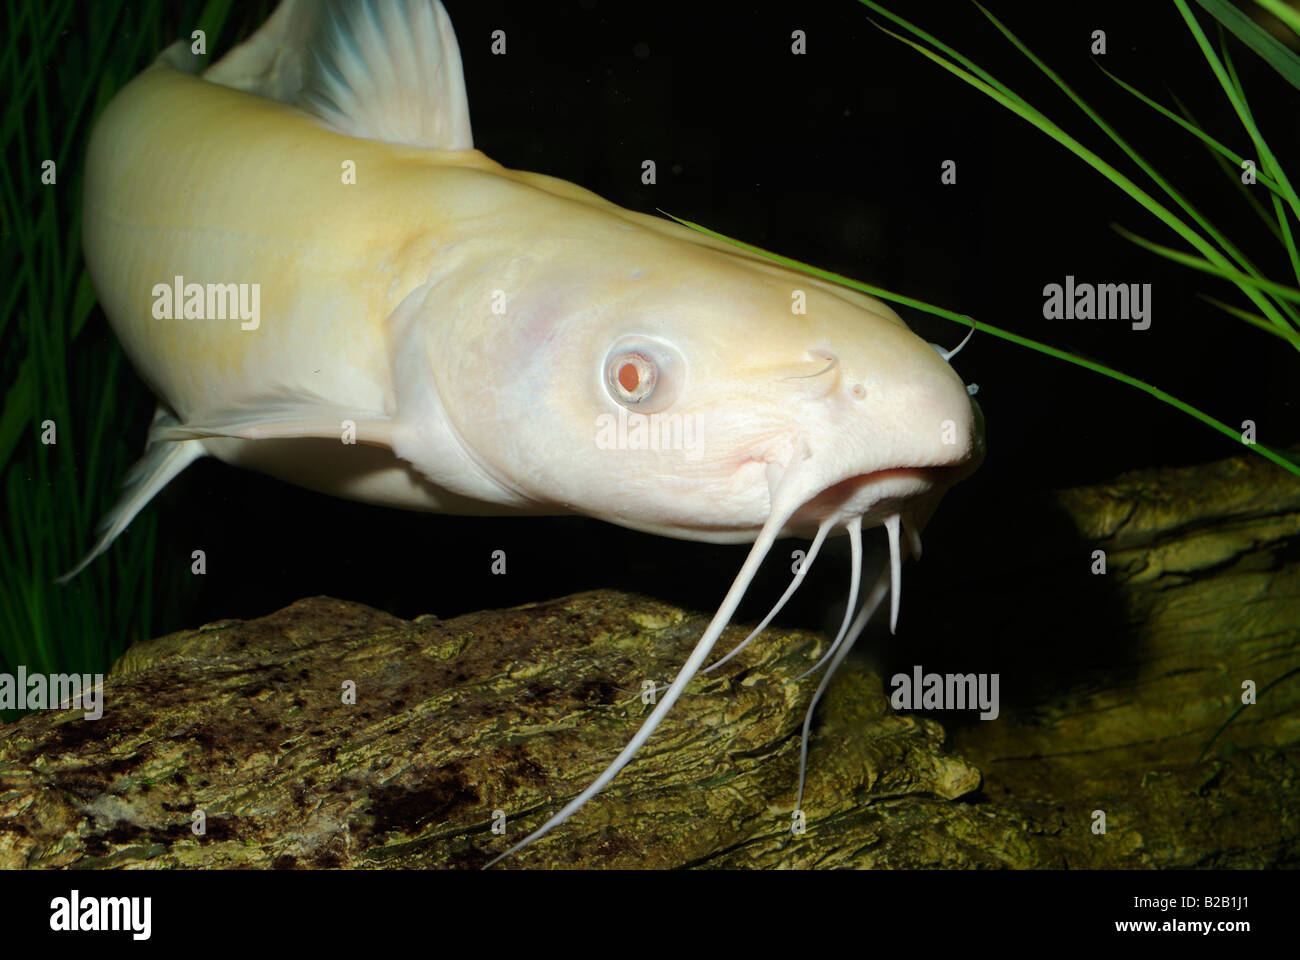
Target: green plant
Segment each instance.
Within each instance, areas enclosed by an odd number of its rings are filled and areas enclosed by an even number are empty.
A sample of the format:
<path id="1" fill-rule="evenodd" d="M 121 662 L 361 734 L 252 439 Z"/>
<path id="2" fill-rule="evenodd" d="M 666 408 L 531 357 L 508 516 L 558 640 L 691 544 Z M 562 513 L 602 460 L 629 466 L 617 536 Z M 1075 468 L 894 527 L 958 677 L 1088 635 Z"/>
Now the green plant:
<path id="1" fill-rule="evenodd" d="M 0 334 L 6 347 L 0 360 L 4 402 L 0 418 L 0 484 L 7 519 L 0 529 L 0 671 L 11 672 L 20 664 L 35 672 L 102 672 L 129 643 L 151 632 L 159 587 L 178 596 L 187 589 L 180 577 L 159 582 L 152 564 L 156 520 L 147 513 L 112 548 L 105 563 L 93 565 L 66 588 L 53 579 L 70 568 L 92 541 L 95 521 L 111 506 L 118 480 L 138 453 L 143 437 L 123 428 L 147 423 L 153 400 L 127 373 L 121 348 L 107 332 L 80 254 L 81 162 L 92 122 L 115 93 L 175 37 L 203 28 L 211 50 L 227 18 L 231 0 L 131 3 L 115 0 L 89 4 L 12 0 L 6 6 L 6 40 L 0 65 L 7 102 L 1 133 L 6 161 L 0 168 L 0 262 L 9 281 L 0 303 Z"/>

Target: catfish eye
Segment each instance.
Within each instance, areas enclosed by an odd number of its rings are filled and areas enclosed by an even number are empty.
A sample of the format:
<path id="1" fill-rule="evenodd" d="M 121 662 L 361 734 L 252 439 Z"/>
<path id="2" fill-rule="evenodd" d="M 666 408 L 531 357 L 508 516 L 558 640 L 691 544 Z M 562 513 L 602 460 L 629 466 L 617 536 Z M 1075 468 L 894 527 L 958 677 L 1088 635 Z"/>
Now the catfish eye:
<path id="1" fill-rule="evenodd" d="M 639 404 L 653 393 L 657 377 L 657 369 L 651 360 L 638 353 L 626 353 L 615 357 L 610 366 L 611 382 L 617 399 L 627 405 Z"/>
<path id="2" fill-rule="evenodd" d="M 684 365 L 677 350 L 664 342 L 641 336 L 621 338 L 608 353 L 604 366 L 604 378 L 607 391 L 616 402 L 634 412 L 651 413 L 664 409 L 675 401 L 680 388 Z"/>

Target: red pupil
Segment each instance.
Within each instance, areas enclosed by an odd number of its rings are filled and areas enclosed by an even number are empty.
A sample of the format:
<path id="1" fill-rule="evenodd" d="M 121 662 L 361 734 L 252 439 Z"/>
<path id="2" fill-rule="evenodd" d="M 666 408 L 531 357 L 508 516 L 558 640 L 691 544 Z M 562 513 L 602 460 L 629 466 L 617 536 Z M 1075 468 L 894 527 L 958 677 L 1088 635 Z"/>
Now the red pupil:
<path id="1" fill-rule="evenodd" d="M 618 382 L 623 389 L 630 393 L 634 392 L 639 385 L 640 381 L 639 373 L 636 366 L 631 363 L 626 363 L 619 369 L 618 376 Z"/>

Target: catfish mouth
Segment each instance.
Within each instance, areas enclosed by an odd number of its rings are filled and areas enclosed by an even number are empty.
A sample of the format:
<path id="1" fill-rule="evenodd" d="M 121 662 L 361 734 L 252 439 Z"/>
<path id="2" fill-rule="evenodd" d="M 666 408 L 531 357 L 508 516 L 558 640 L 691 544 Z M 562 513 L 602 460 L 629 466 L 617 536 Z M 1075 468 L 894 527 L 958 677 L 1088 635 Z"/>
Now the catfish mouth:
<path id="1" fill-rule="evenodd" d="M 867 527 L 883 522 L 889 516 L 902 512 L 906 503 L 943 490 L 959 481 L 969 470 L 969 462 L 964 461 L 942 466 L 888 468 L 851 476 L 832 483 L 810 498 L 794 513 L 790 526 L 802 528 L 815 527 L 833 517 L 860 516 Z"/>
<path id="2" fill-rule="evenodd" d="M 654 732 L 694 676 L 723 666 L 772 622 L 811 568 L 825 539 L 835 527 L 844 526 L 850 545 L 850 589 L 839 631 L 821 659 L 797 679 L 826 667 L 804 717 L 795 813 L 798 817 L 802 806 L 812 718 L 823 692 L 878 607 L 889 597 L 889 629 L 896 631 L 900 599 L 903 536 L 912 556 L 920 558 L 921 544 L 915 518 L 949 486 L 977 467 L 980 457 L 968 455 L 933 466 L 894 467 L 850 475 L 822 487 L 806 444 L 801 442 L 787 466 L 768 461 L 766 471 L 771 506 L 744 562 L 700 639 L 629 742 L 593 783 L 540 826 L 491 863 L 526 846 L 567 820 L 627 765 Z M 762 621 L 730 652 L 707 667 L 705 663 L 778 537 L 796 532 L 790 528 L 815 528 L 815 534 L 806 553 L 795 566 L 793 579 Z M 858 597 L 863 571 L 862 535 L 864 522 L 884 528 L 889 548 L 889 560 L 859 606 Z M 818 491 L 805 499 L 804 490 Z"/>

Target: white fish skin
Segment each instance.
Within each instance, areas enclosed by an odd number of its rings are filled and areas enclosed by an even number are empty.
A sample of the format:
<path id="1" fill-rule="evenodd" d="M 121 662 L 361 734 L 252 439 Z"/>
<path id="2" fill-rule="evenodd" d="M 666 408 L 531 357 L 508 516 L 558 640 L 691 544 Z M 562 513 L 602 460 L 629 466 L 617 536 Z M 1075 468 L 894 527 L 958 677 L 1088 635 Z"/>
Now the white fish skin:
<path id="1" fill-rule="evenodd" d="M 571 183 L 502 167 L 473 148 L 459 55 L 448 17 L 437 0 L 285 1 L 258 34 L 200 77 L 189 72 L 184 47 L 175 46 L 117 95 L 96 124 L 87 159 L 83 224 L 86 259 L 101 303 L 134 366 L 161 400 L 150 446 L 88 563 L 183 466 L 206 454 L 333 495 L 408 509 L 467 514 L 577 513 L 662 535 L 713 542 L 758 542 L 733 592 L 737 601 L 774 536 L 900 518 L 912 533 L 923 525 L 946 488 L 974 469 L 982 455 L 982 421 L 960 377 L 884 303 L 754 258 L 668 221 L 624 210 Z M 158 317 L 156 288 L 178 278 L 198 284 L 257 284 L 261 312 L 255 330 L 235 319 Z M 608 449 L 600 425 L 627 413 L 691 418 L 701 442 L 681 449 Z M 735 605 L 730 599 L 660 706 L 666 711 L 706 654 Z M 656 384 L 644 398 L 618 385 L 630 359 Z M 355 424 L 357 444 L 341 443 L 345 421 Z"/>

